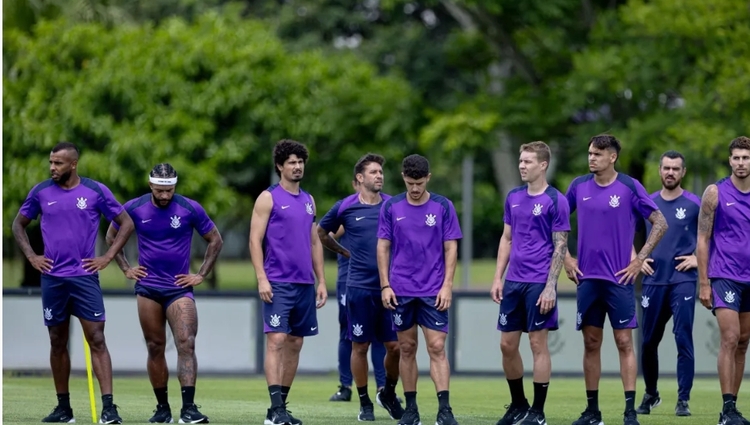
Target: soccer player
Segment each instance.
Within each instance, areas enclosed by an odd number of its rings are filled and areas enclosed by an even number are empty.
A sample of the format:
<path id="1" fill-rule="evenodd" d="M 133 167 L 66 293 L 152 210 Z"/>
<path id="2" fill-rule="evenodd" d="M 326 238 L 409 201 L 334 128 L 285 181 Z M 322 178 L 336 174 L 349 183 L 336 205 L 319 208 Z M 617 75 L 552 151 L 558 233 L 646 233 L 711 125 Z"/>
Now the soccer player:
<path id="1" fill-rule="evenodd" d="M 98 272 L 106 267 L 126 243 L 134 228 L 133 221 L 105 184 L 77 175 L 79 150 L 73 143 L 60 142 L 52 150 L 49 158 L 51 179 L 41 182 L 32 188 L 11 225 L 16 242 L 32 266 L 41 272 L 41 286 L 44 323 L 48 328 L 51 347 L 50 362 L 58 403 L 52 412 L 41 422 L 76 422 L 70 403 L 69 382 L 71 366 L 68 348 L 70 320 L 71 315 L 78 317 L 91 352 L 93 370 L 100 384 L 103 405 L 99 423 L 114 424 L 123 423 L 113 399 L 111 358 L 106 343 L 104 332 L 106 314 Z M 123 229 L 103 256 L 94 257 L 101 214 L 109 221 L 115 221 Z M 30 246 L 25 227 L 40 216 L 45 252 L 38 256 Z"/>
<path id="2" fill-rule="evenodd" d="M 178 377 L 181 386 L 182 402 L 179 423 L 208 423 L 209 419 L 199 411 L 194 401 L 197 367 L 195 344 L 198 327 L 198 319 L 193 287 L 202 283 L 215 264 L 223 244 L 220 233 L 201 205 L 195 201 L 175 193 L 178 176 L 176 170 L 166 162 L 155 166 L 149 174 L 150 192 L 127 202 L 124 207 L 135 223 L 138 242 L 139 257 L 137 266 L 131 266 L 122 250 L 114 258 L 127 278 L 136 281 L 135 288 L 139 319 L 148 350 L 147 371 L 157 402 L 156 409 L 150 423 L 172 423 L 172 414 L 168 399 L 168 381 L 169 373 L 165 356 L 166 338 L 166 322 L 170 325 L 177 351 Z M 190 274 L 191 245 L 194 229 L 208 242 L 203 264 L 197 273 Z M 118 226 L 111 224 L 107 234 L 107 243 L 111 244 L 118 234 Z"/>
<path id="3" fill-rule="evenodd" d="M 377 254 L 383 305 L 393 311 L 393 321 L 399 344 L 401 358 L 399 370 L 404 391 L 406 409 L 398 425 L 419 425 L 420 419 L 416 398 L 418 372 L 416 358 L 418 336 L 417 325 L 422 327 L 430 360 L 431 376 L 436 389 L 439 404 L 436 425 L 457 425 L 449 401 L 450 368 L 445 352 L 445 342 L 448 330 L 448 311 L 451 305 L 454 274 L 457 260 L 457 241 L 463 237 L 453 203 L 443 196 L 427 191 L 427 185 L 431 176 L 427 159 L 419 155 L 409 155 L 402 161 L 402 174 L 407 191 L 387 200 L 381 210 L 379 220 Z"/>
<path id="4" fill-rule="evenodd" d="M 317 309 L 325 304 L 327 296 L 323 259 L 323 249 L 316 231 L 316 207 L 314 198 L 300 187 L 308 157 L 308 150 L 304 145 L 296 141 L 284 139 L 276 143 L 273 152 L 275 170 L 281 181 L 271 186 L 259 195 L 254 205 L 249 238 L 250 252 L 257 279 L 266 336 L 265 372 L 271 403 L 267 413 L 265 425 L 294 425 L 303 423 L 298 419 L 293 417 L 287 409 L 286 399 L 296 374 L 304 337 L 318 335 Z M 315 287 L 316 277 L 318 282 L 317 291 Z"/>
<path id="5" fill-rule="evenodd" d="M 729 146 L 731 174 L 706 188 L 701 201 L 701 209 L 698 221 L 697 257 L 700 301 L 703 306 L 712 310 L 717 319 L 721 340 L 717 364 L 720 384 L 723 400 L 723 407 L 719 417 L 719 425 L 738 425 L 750 423 L 737 410 L 736 403 L 745 368 L 745 357 L 750 337 L 750 251 L 746 245 L 750 237 L 750 150 L 750 138 L 742 136 L 732 140 Z"/>
<path id="6" fill-rule="evenodd" d="M 374 154 L 367 154 L 358 160 L 353 171 L 360 188 L 358 192 L 339 201 L 325 214 L 318 227 L 318 234 L 323 245 L 332 251 L 349 258 L 349 269 L 346 284 L 346 302 L 349 336 L 352 342 L 351 368 L 360 401 L 359 421 L 375 421 L 374 408 L 367 389 L 368 375 L 367 353 L 371 342 L 376 341 L 383 343 L 387 351 L 383 364 L 386 371 L 386 387 L 377 393 L 376 399 L 379 405 L 386 409 L 392 419 L 401 419 L 403 409 L 396 397 L 395 388 L 398 382 L 400 357 L 397 339 L 389 310 L 384 307 L 381 298 L 377 258 L 377 240 L 378 221 L 382 205 L 391 197 L 382 193 L 384 157 Z M 328 233 L 343 227 L 348 236 L 349 250 L 338 244 Z"/>
<path id="7" fill-rule="evenodd" d="M 621 149 L 620 143 L 613 135 L 596 135 L 590 139 L 588 154 L 590 174 L 578 177 L 570 184 L 566 195 L 572 213 L 577 210 L 578 232 L 577 252 L 580 262 L 567 253 L 565 263 L 566 275 L 577 284 L 577 329 L 582 331 L 584 346 L 583 366 L 588 405 L 574 425 L 601 425 L 602 418 L 598 403 L 598 388 L 601 371 L 601 349 L 605 316 L 609 317 L 619 354 L 621 373 L 625 395 L 624 425 L 639 425 L 634 405 L 637 369 L 637 364 L 633 348 L 632 329 L 637 327 L 636 305 L 634 283 L 643 263 L 666 232 L 668 225 L 664 217 L 639 181 L 614 169 Z M 632 258 L 636 223 L 641 217 L 646 218 L 653 226 L 641 251 Z"/>
<path id="8" fill-rule="evenodd" d="M 548 331 L 558 329 L 557 284 L 567 249 L 567 236 L 570 229 L 570 215 L 568 201 L 562 193 L 548 184 L 546 174 L 551 158 L 550 147 L 543 142 L 537 141 L 521 146 L 519 164 L 521 179 L 526 184 L 510 191 L 506 199 L 504 214 L 504 229 L 498 249 L 497 267 L 491 292 L 492 299 L 500 305 L 498 328 L 501 332 L 501 349 L 503 357 L 503 367 L 511 394 L 511 402 L 504 416 L 498 421 L 496 425 L 546 425 L 544 408 L 551 372 L 551 361 L 547 341 Z M 523 379 L 523 365 L 519 347 L 522 332 L 527 332 L 533 357 L 534 401 L 531 407 L 524 394 Z M 502 279 L 507 267 L 504 283 Z"/>
<path id="9" fill-rule="evenodd" d="M 351 363 L 352 343 L 349 337 L 349 328 L 346 309 L 346 284 L 349 260 L 345 255 L 337 254 L 337 261 L 338 270 L 336 287 L 338 311 L 338 319 L 340 327 L 338 350 L 339 389 L 328 400 L 334 402 L 351 402 L 353 377 L 351 371 Z M 385 386 L 385 376 L 384 359 L 386 352 L 385 346 L 380 341 L 373 341 L 370 346 L 371 359 L 373 364 L 376 383 L 380 392 Z M 335 234 L 330 233 L 331 237 L 337 240 L 340 245 L 348 250 L 347 235 L 342 225 Z M 352 180 L 353 189 L 356 193 L 359 187 L 356 178 Z"/>
<path id="10" fill-rule="evenodd" d="M 676 416 L 691 416 L 688 404 L 693 383 L 695 364 L 694 357 L 693 330 L 697 276 L 697 263 L 695 255 L 698 216 L 700 208 L 700 199 L 694 194 L 682 188 L 681 183 L 686 171 L 683 155 L 675 151 L 667 151 L 660 158 L 660 175 L 663 189 L 650 195 L 666 219 L 669 227 L 663 238 L 643 264 L 642 296 L 643 320 L 641 355 L 641 366 L 645 383 L 645 393 L 641 404 L 637 410 L 637 414 L 649 414 L 652 409 L 661 403 L 657 385 L 659 371 L 658 348 L 663 336 L 667 322 L 673 317 L 673 331 L 678 352 L 677 374 L 678 384 L 678 399 L 675 409 Z M 651 231 L 651 223 L 645 222 L 647 232 Z"/>

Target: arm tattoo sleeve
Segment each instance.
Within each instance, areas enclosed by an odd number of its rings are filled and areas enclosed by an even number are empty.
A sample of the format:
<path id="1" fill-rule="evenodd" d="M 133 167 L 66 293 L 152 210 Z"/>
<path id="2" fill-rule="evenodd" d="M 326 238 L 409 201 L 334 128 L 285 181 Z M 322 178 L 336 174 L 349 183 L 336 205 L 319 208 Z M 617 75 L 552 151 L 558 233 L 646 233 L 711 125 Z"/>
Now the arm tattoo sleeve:
<path id="1" fill-rule="evenodd" d="M 664 235 L 668 227 L 666 220 L 661 211 L 657 210 L 652 212 L 648 219 L 652 224 L 652 228 L 644 245 L 638 254 L 638 258 L 643 262 L 648 257 Z"/>
<path id="2" fill-rule="evenodd" d="M 550 270 L 547 281 L 547 287 L 554 287 L 556 284 L 562 268 L 567 251 L 567 242 L 568 232 L 552 232 L 552 239 L 554 247 L 551 263 Z"/>

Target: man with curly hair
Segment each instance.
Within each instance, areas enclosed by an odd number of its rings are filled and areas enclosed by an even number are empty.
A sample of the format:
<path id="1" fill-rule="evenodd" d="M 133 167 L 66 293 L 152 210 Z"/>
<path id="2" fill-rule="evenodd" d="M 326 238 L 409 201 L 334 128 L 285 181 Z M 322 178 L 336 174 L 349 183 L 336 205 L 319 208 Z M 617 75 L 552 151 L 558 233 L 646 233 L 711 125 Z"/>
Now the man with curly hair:
<path id="1" fill-rule="evenodd" d="M 309 152 L 304 145 L 296 141 L 284 139 L 276 143 L 273 152 L 275 170 L 280 179 L 279 183 L 271 186 L 259 195 L 254 206 L 251 222 L 249 240 L 250 253 L 257 279 L 267 342 L 264 366 L 271 402 L 265 421 L 267 425 L 295 425 L 303 423 L 292 416 L 286 408 L 286 399 L 296 374 L 303 338 L 318 335 L 317 309 L 326 304 L 327 292 L 323 263 L 323 249 L 316 231 L 316 206 L 312 196 L 300 188 Z M 316 276 L 318 285 L 315 289 Z"/>

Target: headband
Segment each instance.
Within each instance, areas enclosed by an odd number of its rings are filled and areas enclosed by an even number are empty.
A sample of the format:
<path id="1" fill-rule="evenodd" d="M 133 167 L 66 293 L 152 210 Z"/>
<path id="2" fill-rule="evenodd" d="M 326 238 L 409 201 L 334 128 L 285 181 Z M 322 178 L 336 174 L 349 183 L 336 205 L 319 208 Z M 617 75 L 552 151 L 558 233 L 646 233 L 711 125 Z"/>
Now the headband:
<path id="1" fill-rule="evenodd" d="M 177 177 L 172 178 L 168 178 L 154 177 L 149 176 L 149 181 L 154 184 L 161 185 L 175 185 L 177 182 Z"/>

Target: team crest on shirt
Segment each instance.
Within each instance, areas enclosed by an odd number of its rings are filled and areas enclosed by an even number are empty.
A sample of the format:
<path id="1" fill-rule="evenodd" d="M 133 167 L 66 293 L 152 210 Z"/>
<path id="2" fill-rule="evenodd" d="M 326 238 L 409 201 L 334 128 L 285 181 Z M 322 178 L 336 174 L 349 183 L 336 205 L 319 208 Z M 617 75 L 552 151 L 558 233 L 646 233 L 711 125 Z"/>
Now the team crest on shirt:
<path id="1" fill-rule="evenodd" d="M 611 195 L 610 198 L 609 205 L 613 208 L 619 207 L 620 203 L 620 197 L 616 195 Z"/>
<path id="2" fill-rule="evenodd" d="M 270 316 L 269 325 L 272 327 L 278 327 L 280 324 L 280 316 L 276 314 Z"/>
<path id="3" fill-rule="evenodd" d="M 501 313 L 499 318 L 499 322 L 501 326 L 503 326 L 507 325 L 507 315 Z"/>
<path id="4" fill-rule="evenodd" d="M 393 317 L 394 324 L 398 326 L 402 325 L 403 323 L 402 319 L 400 314 L 394 314 Z"/>
<path id="5" fill-rule="evenodd" d="M 353 324 L 353 327 L 352 334 L 356 336 L 360 336 L 363 334 L 362 325 L 358 324 Z"/>
<path id="6" fill-rule="evenodd" d="M 642 303 L 641 303 L 643 308 L 647 308 L 649 305 L 649 297 L 647 296 L 643 296 L 642 299 Z"/>
<path id="7" fill-rule="evenodd" d="M 427 214 L 426 217 L 426 222 L 425 220 L 426 225 L 431 227 L 436 225 L 436 216 L 433 214 Z"/>
<path id="8" fill-rule="evenodd" d="M 535 204 L 533 210 L 532 209 L 532 214 L 535 216 L 539 216 L 542 212 L 542 208 L 543 208 L 542 204 Z"/>
<path id="9" fill-rule="evenodd" d="M 684 208 L 677 208 L 676 211 L 675 217 L 678 219 L 682 220 L 683 219 L 686 217 L 686 209 Z"/>
<path id="10" fill-rule="evenodd" d="M 306 212 L 310 215 L 313 215 L 313 207 L 311 203 L 305 203 Z"/>
<path id="11" fill-rule="evenodd" d="M 77 202 L 76 207 L 82 210 L 86 208 L 87 206 L 87 198 L 79 197 L 81 198 L 77 198 Z"/>
<path id="12" fill-rule="evenodd" d="M 724 301 L 728 303 L 734 303 L 736 294 L 732 291 L 726 291 L 725 294 Z"/>
<path id="13" fill-rule="evenodd" d="M 171 221 L 170 226 L 175 229 L 179 228 L 181 226 L 180 217 L 176 215 L 171 217 L 170 216 Z"/>
<path id="14" fill-rule="evenodd" d="M 51 320 L 53 317 L 51 308 L 44 308 L 43 310 L 44 314 L 44 318 L 47 320 Z"/>

